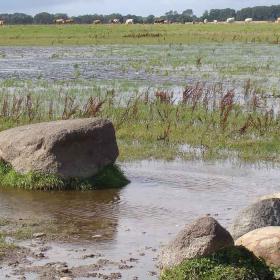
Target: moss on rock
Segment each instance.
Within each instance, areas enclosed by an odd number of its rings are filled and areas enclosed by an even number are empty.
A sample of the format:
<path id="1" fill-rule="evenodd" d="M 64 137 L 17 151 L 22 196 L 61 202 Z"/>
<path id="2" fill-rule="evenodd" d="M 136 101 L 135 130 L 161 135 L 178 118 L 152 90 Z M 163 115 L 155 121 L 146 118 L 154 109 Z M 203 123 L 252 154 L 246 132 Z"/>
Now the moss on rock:
<path id="1" fill-rule="evenodd" d="M 3 161 L 0 161 L 0 183 L 2 187 L 7 187 L 20 188 L 30 190 L 88 190 L 106 187 L 119 188 L 127 185 L 129 181 L 117 165 L 111 165 L 105 168 L 98 174 L 92 178 L 84 179 L 75 178 L 65 179 L 61 177 L 54 174 L 43 174 L 34 172 L 30 172 L 25 174 L 21 174 L 17 172 L 13 169 L 11 165 Z"/>
<path id="2" fill-rule="evenodd" d="M 160 280 L 165 280 L 226 280 L 275 280 L 274 273 L 268 268 L 264 262 L 259 259 L 246 249 L 243 247 L 233 247 L 224 249 L 208 257 L 199 258 L 197 259 L 187 260 L 172 269 L 163 271 Z"/>

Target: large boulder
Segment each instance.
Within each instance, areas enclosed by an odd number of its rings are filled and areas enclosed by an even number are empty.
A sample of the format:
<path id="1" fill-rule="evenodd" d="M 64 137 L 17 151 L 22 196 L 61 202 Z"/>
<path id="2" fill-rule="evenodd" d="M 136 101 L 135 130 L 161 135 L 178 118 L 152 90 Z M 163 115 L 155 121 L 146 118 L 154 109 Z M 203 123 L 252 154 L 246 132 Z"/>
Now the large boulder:
<path id="1" fill-rule="evenodd" d="M 243 210 L 238 214 L 231 227 L 230 231 L 232 235 L 235 240 L 249 232 L 259 228 L 271 226 L 280 226 L 280 199 L 274 198 L 273 199 L 263 200 L 256 203 Z"/>
<path id="2" fill-rule="evenodd" d="M 257 229 L 248 233 L 241 237 L 236 241 L 236 246 L 242 246 L 246 247 L 249 251 L 253 252 L 256 256 L 264 260 L 269 266 L 276 267 L 280 268 L 280 227 L 267 227 L 263 228 Z"/>
<path id="3" fill-rule="evenodd" d="M 193 223 L 180 232 L 174 240 L 170 244 L 163 248 L 159 256 L 159 264 L 162 269 L 166 269 L 171 268 L 179 264 L 188 259 L 207 256 L 212 254 L 223 248 L 229 247 L 234 245 L 233 239 L 229 233 L 214 219 L 210 217 L 205 217 L 197 220 Z"/>
<path id="4" fill-rule="evenodd" d="M 0 158 L 11 165 L 18 173 L 36 172 L 59 175 L 64 178 L 70 178 L 74 177 L 81 178 L 88 178 L 94 176 L 103 168 L 115 162 L 118 156 L 118 147 L 116 142 L 115 131 L 111 122 L 107 120 L 89 118 L 85 119 L 65 120 L 28 125 L 10 129 L 0 133 Z"/>

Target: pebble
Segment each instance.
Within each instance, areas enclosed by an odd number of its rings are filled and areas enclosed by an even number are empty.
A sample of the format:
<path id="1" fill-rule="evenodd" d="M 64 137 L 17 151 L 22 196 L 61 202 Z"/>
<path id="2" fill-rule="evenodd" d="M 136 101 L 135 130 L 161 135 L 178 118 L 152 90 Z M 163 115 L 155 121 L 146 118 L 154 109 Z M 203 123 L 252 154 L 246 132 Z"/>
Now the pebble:
<path id="1" fill-rule="evenodd" d="M 99 238 L 102 238 L 102 235 L 96 235 L 92 236 L 92 238 L 97 238 L 95 239 Z"/>
<path id="2" fill-rule="evenodd" d="M 34 233 L 33 236 L 33 238 L 41 238 L 46 236 L 46 234 L 44 233 Z"/>

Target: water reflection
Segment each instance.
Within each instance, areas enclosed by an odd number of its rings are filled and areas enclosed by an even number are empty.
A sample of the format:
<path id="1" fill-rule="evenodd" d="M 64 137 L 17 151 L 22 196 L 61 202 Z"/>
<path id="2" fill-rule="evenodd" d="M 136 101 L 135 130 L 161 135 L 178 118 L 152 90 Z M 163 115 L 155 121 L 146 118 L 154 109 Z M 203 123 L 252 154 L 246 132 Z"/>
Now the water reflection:
<path id="1" fill-rule="evenodd" d="M 83 254 L 100 252 L 102 257 L 119 263 L 123 259 L 135 258 L 139 260 L 131 270 L 121 271 L 124 279 L 132 279 L 137 276 L 141 279 L 156 279 L 147 272 L 156 270 L 155 265 L 155 257 L 160 246 L 168 241 L 186 224 L 199 217 L 207 214 L 213 216 L 227 227 L 231 222 L 237 211 L 254 201 L 259 196 L 272 193 L 279 192 L 279 168 L 263 165 L 257 166 L 228 162 L 206 162 L 198 161 L 190 162 L 176 161 L 172 162 L 154 161 L 143 161 L 120 164 L 127 177 L 131 180 L 131 184 L 122 189 L 117 190 L 113 189 L 88 192 L 32 192 L 0 189 L 0 211 L 2 217 L 15 218 L 27 218 L 56 219 L 57 227 L 63 231 L 67 230 L 76 238 L 63 243 L 51 244 L 51 249 L 46 253 L 47 259 L 38 260 L 32 265 L 43 265 L 49 262 L 57 262 L 65 259 L 69 265 L 74 267 L 90 264 L 98 260 L 84 259 Z M 104 267 L 104 272 L 118 271 L 118 266 Z M 97 234 L 103 237 L 96 239 L 92 237 Z M 86 246 L 87 252 L 82 251 Z"/>

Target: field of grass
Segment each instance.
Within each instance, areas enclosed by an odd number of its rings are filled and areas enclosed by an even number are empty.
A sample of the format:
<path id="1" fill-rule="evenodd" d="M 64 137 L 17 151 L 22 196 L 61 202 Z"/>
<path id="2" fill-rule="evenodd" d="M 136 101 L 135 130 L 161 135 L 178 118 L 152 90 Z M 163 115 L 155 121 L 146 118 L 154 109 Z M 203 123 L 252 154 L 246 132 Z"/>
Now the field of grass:
<path id="1" fill-rule="evenodd" d="M 262 23 L 258 24 L 218 24 L 194 25 L 190 24 L 158 25 L 68 25 L 64 26 L 58 25 L 26 25 L 4 26 L 0 28 L 0 46 L 36 46 L 67 45 L 82 45 L 125 44 L 185 44 L 214 42 L 223 43 L 228 42 L 232 43 L 237 42 L 265 43 L 278 44 L 280 41 L 280 25 L 273 23 Z"/>

